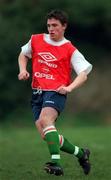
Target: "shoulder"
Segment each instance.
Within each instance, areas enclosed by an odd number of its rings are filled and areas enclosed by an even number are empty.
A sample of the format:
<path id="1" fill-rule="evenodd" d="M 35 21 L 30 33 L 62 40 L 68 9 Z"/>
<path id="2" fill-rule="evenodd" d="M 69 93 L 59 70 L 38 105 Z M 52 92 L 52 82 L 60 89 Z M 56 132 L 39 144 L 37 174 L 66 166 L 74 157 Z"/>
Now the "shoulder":
<path id="1" fill-rule="evenodd" d="M 43 37 L 43 36 L 42 32 L 41 34 L 32 34 L 31 39 L 32 40 L 38 38 Z"/>
<path id="2" fill-rule="evenodd" d="M 37 42 L 39 42 L 43 41 L 43 34 L 33 34 L 31 37 L 31 44 L 32 48 Z"/>
<path id="3" fill-rule="evenodd" d="M 67 49 L 72 55 L 75 51 L 76 50 L 78 49 L 73 45 L 71 41 L 70 41 L 66 43 L 67 47 Z"/>

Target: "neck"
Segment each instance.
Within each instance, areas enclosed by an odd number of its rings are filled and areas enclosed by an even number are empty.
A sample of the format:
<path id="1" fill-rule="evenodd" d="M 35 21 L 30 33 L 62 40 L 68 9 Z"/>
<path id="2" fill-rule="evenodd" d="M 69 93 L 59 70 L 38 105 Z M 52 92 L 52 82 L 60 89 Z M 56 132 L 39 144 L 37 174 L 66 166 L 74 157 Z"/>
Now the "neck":
<path id="1" fill-rule="evenodd" d="M 64 36 L 61 37 L 57 39 L 53 38 L 52 38 L 49 36 L 52 41 L 58 42 L 63 40 L 64 38 Z"/>

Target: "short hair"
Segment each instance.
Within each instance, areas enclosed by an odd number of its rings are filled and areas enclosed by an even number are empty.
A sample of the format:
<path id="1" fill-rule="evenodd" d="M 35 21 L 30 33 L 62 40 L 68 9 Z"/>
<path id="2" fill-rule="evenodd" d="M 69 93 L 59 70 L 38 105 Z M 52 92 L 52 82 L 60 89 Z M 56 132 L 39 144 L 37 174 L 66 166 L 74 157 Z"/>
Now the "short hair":
<path id="1" fill-rule="evenodd" d="M 50 19 L 54 18 L 55 19 L 60 21 L 62 25 L 67 24 L 68 24 L 68 17 L 67 13 L 61 10 L 57 9 L 53 10 L 52 10 L 47 14 L 46 18 L 47 20 Z"/>

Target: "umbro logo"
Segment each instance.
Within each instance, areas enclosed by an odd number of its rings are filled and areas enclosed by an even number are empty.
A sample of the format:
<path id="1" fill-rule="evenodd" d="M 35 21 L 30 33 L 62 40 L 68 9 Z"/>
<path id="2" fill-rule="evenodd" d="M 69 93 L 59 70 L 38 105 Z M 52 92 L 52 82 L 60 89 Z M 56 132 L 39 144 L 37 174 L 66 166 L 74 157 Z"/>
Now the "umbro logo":
<path id="1" fill-rule="evenodd" d="M 49 52 L 42 52 L 37 54 L 41 57 L 42 57 L 42 59 L 48 62 L 55 61 L 57 60 L 57 58 Z"/>

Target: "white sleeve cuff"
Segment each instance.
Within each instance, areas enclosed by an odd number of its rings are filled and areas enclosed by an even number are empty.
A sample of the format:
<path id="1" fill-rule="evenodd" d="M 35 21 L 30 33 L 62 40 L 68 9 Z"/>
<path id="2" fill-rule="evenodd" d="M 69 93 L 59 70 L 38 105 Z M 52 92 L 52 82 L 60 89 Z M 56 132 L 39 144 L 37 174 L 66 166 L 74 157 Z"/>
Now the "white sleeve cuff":
<path id="1" fill-rule="evenodd" d="M 87 75 L 91 72 L 92 68 L 92 64 L 90 64 L 78 50 L 75 50 L 73 54 L 72 53 L 71 62 L 72 66 L 74 69 L 77 75 L 84 71 L 88 74 Z"/>

